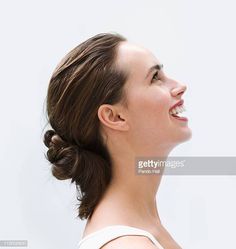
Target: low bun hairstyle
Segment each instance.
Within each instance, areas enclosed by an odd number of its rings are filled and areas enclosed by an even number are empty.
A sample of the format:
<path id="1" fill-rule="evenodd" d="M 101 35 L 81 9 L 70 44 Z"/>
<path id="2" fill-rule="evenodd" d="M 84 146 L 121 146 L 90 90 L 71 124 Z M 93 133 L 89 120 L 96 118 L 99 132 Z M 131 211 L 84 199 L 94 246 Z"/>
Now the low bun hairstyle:
<path id="1" fill-rule="evenodd" d="M 60 180 L 71 179 L 71 183 L 75 182 L 78 193 L 77 201 L 79 201 L 78 216 L 82 219 L 88 219 L 93 213 L 94 209 L 102 197 L 112 178 L 112 161 L 108 150 L 101 134 L 100 123 L 97 113 L 101 104 L 113 104 L 120 102 L 127 106 L 124 90 L 124 85 L 128 77 L 128 73 L 117 66 L 116 61 L 119 42 L 126 41 L 124 37 L 116 33 L 101 33 L 90 38 L 80 44 L 68 53 L 57 66 L 52 75 L 49 83 L 46 101 L 47 119 L 51 127 L 44 135 L 44 143 L 48 148 L 46 155 L 46 159 L 50 162 L 53 176 Z"/>

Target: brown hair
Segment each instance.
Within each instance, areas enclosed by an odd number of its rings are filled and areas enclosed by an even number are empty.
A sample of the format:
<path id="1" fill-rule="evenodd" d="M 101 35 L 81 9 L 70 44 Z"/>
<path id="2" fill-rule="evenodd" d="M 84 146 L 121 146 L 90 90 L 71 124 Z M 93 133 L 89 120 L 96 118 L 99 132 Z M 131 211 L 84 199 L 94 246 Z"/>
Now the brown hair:
<path id="1" fill-rule="evenodd" d="M 52 128 L 44 133 L 44 143 L 48 148 L 46 159 L 52 164 L 52 174 L 59 180 L 71 179 L 71 183 L 75 182 L 78 193 L 77 199 L 80 203 L 78 210 L 80 219 L 86 219 L 91 216 L 95 208 L 105 191 L 112 177 L 111 160 L 109 153 L 100 131 L 100 122 L 97 113 L 99 107 L 103 104 L 114 104 L 120 102 L 127 106 L 126 98 L 123 87 L 128 77 L 128 73 L 117 66 L 116 61 L 119 42 L 126 41 L 126 38 L 117 33 L 100 33 L 81 43 L 66 55 L 56 68 L 50 80 L 47 95 L 47 119 Z"/>

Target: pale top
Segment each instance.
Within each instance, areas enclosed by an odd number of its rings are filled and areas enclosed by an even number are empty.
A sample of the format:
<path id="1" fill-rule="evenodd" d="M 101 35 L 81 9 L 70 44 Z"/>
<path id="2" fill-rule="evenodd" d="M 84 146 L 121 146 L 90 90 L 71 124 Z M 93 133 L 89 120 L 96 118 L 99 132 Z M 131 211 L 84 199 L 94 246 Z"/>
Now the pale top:
<path id="1" fill-rule="evenodd" d="M 90 234 L 81 239 L 79 243 L 78 242 L 79 249 L 99 249 L 103 246 L 108 242 L 116 238 L 128 235 L 138 235 L 145 236 L 150 239 L 153 243 L 153 244 L 157 246 L 158 249 L 164 249 L 151 233 L 147 231 L 137 228 L 129 226 L 121 225 L 111 225 L 113 226 L 108 226 Z"/>

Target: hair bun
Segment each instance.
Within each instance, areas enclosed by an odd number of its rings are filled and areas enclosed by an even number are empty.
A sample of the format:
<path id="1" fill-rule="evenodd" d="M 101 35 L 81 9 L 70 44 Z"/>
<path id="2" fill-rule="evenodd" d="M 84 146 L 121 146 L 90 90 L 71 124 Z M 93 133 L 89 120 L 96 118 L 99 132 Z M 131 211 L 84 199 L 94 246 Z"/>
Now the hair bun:
<path id="1" fill-rule="evenodd" d="M 44 144 L 49 148 L 53 146 L 59 147 L 58 146 L 62 147 L 66 147 L 67 145 L 67 143 L 53 130 L 49 130 L 45 133 L 44 138 Z"/>
<path id="2" fill-rule="evenodd" d="M 49 148 L 51 146 L 52 138 L 56 133 L 54 130 L 50 130 L 46 131 L 46 132 L 44 136 L 44 144 Z"/>
<path id="3" fill-rule="evenodd" d="M 52 170 L 52 174 L 58 179 L 63 180 L 67 179 L 72 178 L 72 170 L 74 163 L 74 162 L 78 160 L 79 154 L 81 154 L 81 150 L 78 146 L 74 145 L 70 145 L 66 142 L 53 130 L 49 130 L 45 133 L 44 138 L 44 144 L 49 148 L 47 152 L 46 159 L 52 164 L 53 164 Z"/>

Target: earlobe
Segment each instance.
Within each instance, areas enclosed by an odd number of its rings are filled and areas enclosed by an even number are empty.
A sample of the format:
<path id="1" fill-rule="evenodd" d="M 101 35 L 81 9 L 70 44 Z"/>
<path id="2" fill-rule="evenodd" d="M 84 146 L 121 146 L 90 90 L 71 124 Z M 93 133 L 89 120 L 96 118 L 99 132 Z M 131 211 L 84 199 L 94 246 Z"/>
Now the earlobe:
<path id="1" fill-rule="evenodd" d="M 126 121 L 124 118 L 123 119 L 119 113 L 118 115 L 116 108 L 113 106 L 107 105 L 103 105 L 99 107 L 98 112 L 98 117 L 100 121 L 103 125 L 112 129 L 119 130 L 128 130 L 128 126 Z"/>

